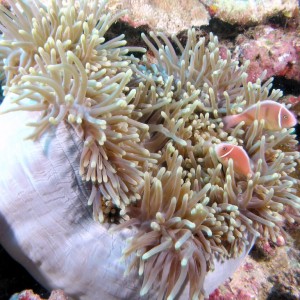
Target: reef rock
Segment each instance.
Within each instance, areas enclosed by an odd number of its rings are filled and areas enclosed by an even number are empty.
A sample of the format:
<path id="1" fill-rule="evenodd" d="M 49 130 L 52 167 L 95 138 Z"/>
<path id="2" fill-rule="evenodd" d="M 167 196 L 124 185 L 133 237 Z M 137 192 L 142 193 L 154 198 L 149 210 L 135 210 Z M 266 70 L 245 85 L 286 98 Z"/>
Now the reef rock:
<path id="1" fill-rule="evenodd" d="M 282 15 L 287 18 L 291 18 L 298 10 L 298 0 L 204 0 L 203 3 L 205 3 L 208 9 L 213 16 L 223 21 L 231 24 L 246 25 L 253 25 L 262 23 L 273 16 Z"/>
<path id="2" fill-rule="evenodd" d="M 151 30 L 158 31 L 163 31 L 169 34 L 175 34 L 181 31 L 186 30 L 192 26 L 199 26 L 208 24 L 210 17 L 208 12 L 203 4 L 197 0 L 182 0 L 178 1 L 166 0 L 161 1 L 161 0 L 113 0 L 108 3 L 109 10 L 115 12 L 121 10 L 128 9 L 128 14 L 122 19 L 134 27 L 144 25 L 148 26 Z"/>
<path id="3" fill-rule="evenodd" d="M 244 34 L 240 34 L 236 39 L 237 49 L 237 56 L 240 61 L 250 60 L 250 64 L 248 70 L 248 80 L 255 82 L 257 78 L 259 78 L 264 70 L 268 71 L 265 78 L 269 78 L 273 76 L 283 76 L 289 79 L 300 81 L 300 38 L 297 31 L 273 27 L 268 25 L 266 26 L 262 25 L 257 27 L 253 30 L 250 30 Z"/>

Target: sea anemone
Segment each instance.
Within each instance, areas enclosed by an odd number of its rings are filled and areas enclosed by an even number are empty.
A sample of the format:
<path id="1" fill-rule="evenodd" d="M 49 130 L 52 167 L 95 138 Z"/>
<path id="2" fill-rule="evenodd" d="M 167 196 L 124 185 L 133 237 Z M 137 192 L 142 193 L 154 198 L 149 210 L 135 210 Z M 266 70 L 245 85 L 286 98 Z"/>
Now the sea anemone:
<path id="1" fill-rule="evenodd" d="M 259 237 L 275 241 L 285 235 L 283 223 L 299 220 L 300 199 L 296 194 L 297 181 L 293 176 L 299 155 L 296 149 L 297 142 L 292 129 L 273 130 L 264 126 L 266 120 L 255 120 L 250 126 L 243 122 L 231 128 L 225 128 L 223 118 L 240 113 L 252 105 L 268 100 L 278 102 L 282 95 L 281 90 L 272 90 L 271 79 L 262 84 L 264 74 L 254 83 L 247 82 L 247 62 L 241 65 L 231 58 L 231 53 L 221 57 L 217 37 L 210 34 L 208 42 L 194 28 L 188 31 L 185 46 L 174 36 L 171 41 L 164 33 L 150 33 L 151 40 L 145 35 L 141 35 L 150 51 L 141 60 L 128 53 L 134 51 L 144 52 L 143 48 L 127 47 L 123 35 L 106 41 L 106 31 L 123 13 L 112 16 L 104 12 L 105 1 L 52 1 L 46 6 L 38 0 L 33 0 L 29 3 L 9 0 L 11 11 L 1 6 L 0 16 L 2 35 L 0 43 L 0 55 L 5 58 L 3 68 L 6 78 L 5 112 L 25 111 L 33 118 L 27 121 L 34 131 L 27 138 L 46 144 L 45 135 L 50 134 L 50 139 L 58 139 L 61 129 L 68 137 L 69 144 L 73 143 L 72 135 L 76 133 L 83 143 L 75 149 L 81 151 L 79 160 L 80 186 L 90 182 L 88 204 L 93 205 L 94 218 L 103 222 L 122 223 L 111 227 L 120 234 L 129 227 L 133 235 L 128 241 L 128 247 L 123 251 L 125 258 L 134 257 L 127 271 L 143 277 L 141 296 L 153 289 L 157 290 L 157 299 L 174 299 L 188 286 L 189 299 L 203 298 L 205 293 L 204 284 L 207 274 L 214 270 L 216 264 L 240 257 L 249 250 L 254 239 Z M 218 157 L 216 147 L 222 143 L 241 147 L 251 162 L 251 173 L 245 175 L 235 171 L 235 162 L 231 159 L 224 165 Z M 86 228 L 93 228 L 92 237 L 99 236 L 95 225 L 84 226 L 83 235 L 88 235 Z M 103 235 L 113 249 L 113 241 L 102 225 Z M 73 259 L 82 261 L 81 253 L 75 253 Z M 69 249 L 77 248 L 79 236 Z M 40 150 L 39 156 L 48 160 L 48 156 Z M 95 258 L 102 252 L 95 250 Z M 99 241 L 100 248 L 107 247 Z M 76 208 L 71 207 L 73 217 Z M 70 171 L 76 184 L 74 173 Z M 106 269 L 110 262 L 105 262 Z"/>
<path id="2" fill-rule="evenodd" d="M 1 7 L 1 29 L 3 33 L 1 42 L 2 56 L 7 55 L 4 61 L 6 80 L 5 92 L 15 93 L 11 108 L 6 111 L 28 110 L 40 112 L 39 119 L 27 123 L 35 129 L 28 138 L 37 139 L 47 130 L 56 126 L 63 121 L 69 122 L 82 136 L 84 146 L 81 156 L 80 174 L 83 180 L 92 182 L 92 189 L 88 203 L 93 205 L 95 218 L 103 222 L 108 215 L 118 209 L 122 216 L 126 205 L 140 198 L 137 192 L 143 181 L 143 173 L 146 169 L 146 162 L 155 162 L 154 155 L 144 148 L 143 141 L 147 136 L 148 126 L 135 120 L 136 111 L 131 103 L 136 91 L 125 86 L 133 74 L 129 66 L 134 58 L 127 55 L 128 51 L 145 51 L 141 48 L 125 46 L 124 34 L 106 41 L 105 36 L 108 29 L 124 12 L 114 15 L 104 13 L 103 9 L 107 1 L 99 3 L 97 0 L 57 2 L 52 0 L 47 7 L 37 0 L 26 4 L 22 1 L 8 1 L 13 12 Z"/>
<path id="3" fill-rule="evenodd" d="M 151 286 L 155 284 L 159 290 L 157 299 L 173 299 L 179 292 L 188 278 L 190 299 L 198 299 L 203 293 L 203 284 L 207 271 L 214 269 L 214 260 L 217 256 L 221 260 L 240 254 L 242 252 L 233 253 L 233 249 L 226 250 L 226 242 L 237 248 L 240 244 L 249 242 L 245 238 L 252 239 L 247 234 L 241 235 L 238 244 L 234 244 L 234 230 L 239 232 L 241 225 L 234 221 L 239 217 L 238 207 L 227 203 L 208 205 L 210 201 L 209 196 L 212 185 L 208 183 L 200 188 L 191 185 L 191 181 L 187 179 L 183 180 L 183 158 L 169 143 L 160 163 L 160 167 L 151 174 L 146 173 L 142 199 L 139 207 L 134 207 L 129 209 L 130 220 L 118 226 L 118 229 L 135 225 L 138 229 L 138 233 L 130 241 L 130 245 L 124 252 L 125 258 L 132 253 L 136 253 L 136 257 L 128 271 L 136 265 L 139 265 L 139 275 L 144 277 L 141 295 L 145 294 L 150 290 Z"/>
<path id="4" fill-rule="evenodd" d="M 232 59 L 229 50 L 225 59 L 220 56 L 217 38 L 211 34 L 207 46 L 204 38 L 198 39 L 196 29 L 188 30 L 186 47 L 174 36 L 172 43 L 162 32 L 157 35 L 150 33 L 154 44 L 143 34 L 143 38 L 155 58 L 145 56 L 140 64 L 132 67 L 137 78 L 129 84 L 138 86 L 134 102 L 137 110 L 143 114 L 142 121 L 149 123 L 150 138 L 145 144 L 149 150 L 161 153 L 161 158 L 151 175 L 147 174 L 141 202 L 135 207 L 128 207 L 128 215 L 132 218 L 119 227 L 136 226 L 138 234 L 130 240 L 129 246 L 125 252 L 125 256 L 135 253 L 136 259 L 135 263 L 139 265 L 139 274 L 145 276 L 141 294 L 145 293 L 153 286 L 160 291 L 159 299 L 173 299 L 187 280 L 190 288 L 190 299 L 198 299 L 202 294 L 202 282 L 207 271 L 212 270 L 214 259 L 225 259 L 238 256 L 250 242 L 252 236 L 275 241 L 285 233 L 283 227 L 285 221 L 292 222 L 299 219 L 300 198 L 296 194 L 296 179 L 292 177 L 300 154 L 296 150 L 296 141 L 293 129 L 271 130 L 264 127 L 265 120 L 255 120 L 249 127 L 242 122 L 232 129 L 225 129 L 223 117 L 239 113 L 254 104 L 269 99 L 277 102 L 283 93 L 279 90 L 271 90 L 271 79 L 261 85 L 261 78 L 254 83 L 247 82 L 247 64 L 241 65 Z M 234 171 L 234 162 L 231 158 L 226 166 L 219 162 L 214 146 L 225 143 L 242 146 L 251 161 L 253 172 L 247 176 Z"/>

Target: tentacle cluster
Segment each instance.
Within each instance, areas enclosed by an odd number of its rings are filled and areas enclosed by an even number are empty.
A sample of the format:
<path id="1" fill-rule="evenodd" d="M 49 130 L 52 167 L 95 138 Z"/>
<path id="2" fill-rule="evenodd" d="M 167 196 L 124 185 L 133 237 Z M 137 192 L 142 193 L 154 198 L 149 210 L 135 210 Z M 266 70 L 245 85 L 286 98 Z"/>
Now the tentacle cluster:
<path id="1" fill-rule="evenodd" d="M 125 258 L 135 252 L 135 258 L 129 270 L 138 264 L 139 275 L 143 275 L 144 279 L 140 295 L 145 295 L 154 284 L 159 290 L 158 299 L 174 299 L 187 279 L 190 289 L 190 299 L 198 299 L 202 294 L 203 282 L 207 271 L 214 269 L 214 258 L 223 259 L 237 256 L 240 252 L 234 252 L 236 248 L 243 249 L 242 243 L 248 244 L 249 237 L 245 227 L 238 221 L 239 213 L 237 206 L 227 203 L 220 203 L 214 202 L 211 206 L 212 183 L 207 183 L 200 187 L 197 179 L 191 180 L 183 175 L 183 158 L 173 146 L 169 143 L 164 154 L 159 162 L 160 168 L 154 169 L 151 177 L 147 172 L 145 176 L 145 185 L 143 189 L 143 196 L 139 207 L 132 207 L 129 211 L 130 220 L 122 224 L 117 228 L 123 228 L 129 226 L 135 226 L 139 229 L 137 235 L 130 241 L 130 245 L 124 252 Z M 240 238 L 236 243 L 235 238 L 238 231 Z M 160 279 L 155 281 L 155 277 Z"/>
<path id="2" fill-rule="evenodd" d="M 248 107 L 258 102 L 268 99 L 278 101 L 282 94 L 281 90 L 271 90 L 271 79 L 261 84 L 264 75 L 254 83 L 247 82 L 247 63 L 241 66 L 232 59 L 229 51 L 221 57 L 217 38 L 210 34 L 207 47 L 204 38 L 198 38 L 196 30 L 189 30 L 185 47 L 175 36 L 171 42 L 162 32 L 157 35 L 150 33 L 153 43 L 145 35 L 143 37 L 153 56 L 145 56 L 139 65 L 132 66 L 136 76 L 129 84 L 135 87 L 137 91 L 134 101 L 137 110 L 144 115 L 139 119 L 149 125 L 150 136 L 145 145 L 152 151 L 161 153 L 162 159 L 158 161 L 158 171 L 152 173 L 152 180 L 145 192 L 139 207 L 129 208 L 130 220 L 120 227 L 137 226 L 138 232 L 125 252 L 126 256 L 134 252 L 144 275 L 144 284 L 142 292 L 148 291 L 152 283 L 161 289 L 160 283 L 165 282 L 164 268 L 167 267 L 172 277 L 168 279 L 172 286 L 162 290 L 159 299 L 166 297 L 173 299 L 178 291 L 178 286 L 187 278 L 190 285 L 190 299 L 201 294 L 201 288 L 193 283 L 193 270 L 199 274 L 213 269 L 211 257 L 222 259 L 238 256 L 248 245 L 251 237 L 271 238 L 274 242 L 284 234 L 283 226 L 285 221 L 292 222 L 299 219 L 300 198 L 296 194 L 297 181 L 293 176 L 299 155 L 295 148 L 297 143 L 292 129 L 272 130 L 264 128 L 264 120 L 255 120 L 251 126 L 246 126 L 243 122 L 230 129 L 225 129 L 222 120 L 224 116 L 240 113 Z M 245 176 L 235 173 L 231 159 L 226 167 L 220 163 L 214 147 L 221 142 L 242 146 L 250 158 L 253 176 Z M 190 215 L 184 215 L 189 225 L 177 231 L 180 226 L 169 227 L 170 216 L 168 209 L 172 209 L 175 219 L 179 214 L 185 197 Z M 206 262 L 206 268 L 198 269 L 197 260 L 184 260 L 184 249 L 192 254 L 196 243 Z M 151 208 L 147 203 L 157 203 L 157 194 L 163 203 Z M 173 181 L 172 189 L 178 189 L 177 196 L 166 185 Z M 196 204 L 192 199 L 201 193 L 202 197 Z M 189 188 L 186 194 L 178 192 L 186 186 Z M 172 176 L 173 180 L 164 181 L 160 179 Z M 178 241 L 182 242 L 180 249 L 176 247 Z M 186 270 L 182 261 L 188 261 Z M 160 279 L 153 283 L 153 276 Z M 198 216 L 193 220 L 194 213 Z M 150 268 L 153 272 L 147 273 Z"/>
<path id="3" fill-rule="evenodd" d="M 297 181 L 291 176 L 295 170 L 296 162 L 299 157 L 296 147 L 297 142 L 293 134 L 293 128 L 276 131 L 263 127 L 264 121 L 255 120 L 251 126 L 247 126 L 242 122 L 234 128 L 225 130 L 222 120 L 224 116 L 239 113 L 255 103 L 269 99 L 276 101 L 282 96 L 281 90 L 271 90 L 271 79 L 261 85 L 261 78 L 254 83 L 247 82 L 247 64 L 238 67 L 238 62 L 232 60 L 229 51 L 221 57 L 217 38 L 211 35 L 206 48 L 204 38 L 197 39 L 196 30 L 189 30 L 185 48 L 175 36 L 172 42 L 162 33 L 157 34 L 150 33 L 154 43 L 144 36 L 144 40 L 154 55 L 154 59 L 145 57 L 142 64 L 136 66 L 138 87 L 136 97 L 140 98 L 137 107 L 142 112 L 146 103 L 151 101 L 153 110 L 148 110 L 146 115 L 152 135 L 147 143 L 151 149 L 162 152 L 171 140 L 175 149 L 182 155 L 183 179 L 188 178 L 196 181 L 201 185 L 208 182 L 214 185 L 212 198 L 238 206 L 240 211 L 251 220 L 252 227 L 260 234 L 274 237 L 279 234 L 282 222 L 287 213 L 281 204 L 289 204 L 293 211 L 299 209 L 299 198 L 294 195 L 296 191 L 292 187 Z M 214 145 L 224 142 L 242 146 L 246 151 L 252 161 L 254 174 L 253 178 L 245 178 L 235 173 L 231 167 L 226 168 L 219 163 L 214 150 Z M 155 109 L 160 102 L 163 108 Z M 284 198 L 283 203 L 278 200 Z M 290 215 L 289 220 L 294 219 Z M 154 93 L 155 87 L 158 92 Z"/>
<path id="4" fill-rule="evenodd" d="M 88 203 L 93 204 L 95 217 L 103 222 L 112 210 L 120 210 L 124 215 L 126 205 L 141 198 L 137 192 L 143 181 L 143 173 L 149 164 L 156 162 L 155 156 L 142 146 L 148 134 L 148 125 L 137 121 L 135 107 L 131 102 L 136 93 L 135 89 L 128 89 L 127 85 L 133 74 L 129 66 L 132 60 L 127 54 L 131 50 L 145 51 L 141 48 L 127 47 L 123 34 L 111 40 L 105 40 L 105 34 L 110 26 L 119 18 L 122 13 L 113 16 L 104 12 L 104 7 L 107 1 L 99 2 L 95 0 L 85 1 L 53 1 L 47 6 L 36 0 L 29 3 L 21 1 L 9 1 L 13 12 L 1 7 L 1 29 L 3 33 L 1 41 L 2 55 L 7 55 L 4 64 L 6 79 L 5 91 L 16 95 L 8 111 L 26 110 L 39 112 L 39 119 L 30 121 L 28 125 L 33 127 L 33 132 L 28 138 L 36 139 L 48 129 L 57 126 L 64 120 L 80 133 L 84 141 L 80 164 L 80 172 L 83 180 L 92 182 L 92 191 Z"/>

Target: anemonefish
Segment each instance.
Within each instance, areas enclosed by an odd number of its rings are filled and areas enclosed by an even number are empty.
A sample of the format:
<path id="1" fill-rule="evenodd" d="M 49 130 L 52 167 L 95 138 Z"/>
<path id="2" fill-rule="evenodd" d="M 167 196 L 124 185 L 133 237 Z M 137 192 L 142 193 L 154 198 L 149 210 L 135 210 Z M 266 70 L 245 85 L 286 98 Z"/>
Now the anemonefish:
<path id="1" fill-rule="evenodd" d="M 216 144 L 215 149 L 218 159 L 223 165 L 227 166 L 230 158 L 233 160 L 233 167 L 234 171 L 242 175 L 248 176 L 246 175 L 250 174 L 253 174 L 253 170 L 252 172 L 251 167 L 250 159 L 246 151 L 240 146 L 238 146 L 226 143 L 221 143 L 217 145 Z"/>
<path id="2" fill-rule="evenodd" d="M 297 120 L 294 114 L 288 110 L 285 106 L 281 104 L 271 100 L 264 100 L 266 101 L 259 102 L 249 107 L 241 113 L 234 115 L 226 116 L 222 119 L 226 129 L 227 128 L 233 127 L 243 121 L 244 121 L 246 125 L 251 125 L 255 119 L 259 120 L 264 119 L 265 123 L 264 128 L 272 130 L 279 130 L 283 128 L 289 128 L 294 126 L 297 124 Z"/>

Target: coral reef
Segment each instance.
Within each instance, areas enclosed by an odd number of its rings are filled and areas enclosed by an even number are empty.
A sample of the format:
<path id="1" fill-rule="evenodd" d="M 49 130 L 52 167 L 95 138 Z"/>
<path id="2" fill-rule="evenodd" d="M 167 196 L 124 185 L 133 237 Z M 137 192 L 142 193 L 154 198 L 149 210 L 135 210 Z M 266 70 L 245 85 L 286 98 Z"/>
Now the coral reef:
<path id="1" fill-rule="evenodd" d="M 284 76 L 289 79 L 300 81 L 300 41 L 298 32 L 291 29 L 287 29 L 275 28 L 269 25 L 259 26 L 242 35 L 237 36 L 236 41 L 238 49 L 236 55 L 242 61 L 250 60 L 251 62 L 247 72 L 249 76 L 248 79 L 254 82 L 265 69 L 267 72 L 267 78 L 274 76 Z"/>
<path id="2" fill-rule="evenodd" d="M 13 295 L 10 299 L 11 300 L 44 300 L 40 296 L 36 294 L 31 290 L 25 290 L 21 292 L 21 293 Z M 64 295 L 63 291 L 59 290 L 54 290 L 56 291 L 52 291 L 50 297 L 49 296 L 48 300 L 67 300 L 68 298 Z"/>
<path id="3" fill-rule="evenodd" d="M 226 22 L 233 24 L 252 25 L 265 22 L 267 19 L 277 15 L 282 15 L 288 18 L 290 18 L 298 12 L 298 5 L 297 0 L 263 0 L 218 0 L 204 0 L 200 2 L 202 2 L 207 6 L 209 11 L 216 17 Z"/>
<path id="4" fill-rule="evenodd" d="M 80 161 L 80 173 L 82 180 L 89 183 L 91 191 L 88 203 L 93 206 L 94 218 L 103 222 L 122 223 L 111 228 L 115 231 L 135 227 L 135 233 L 124 250 L 125 258 L 132 255 L 134 259 L 128 269 L 144 278 L 140 295 L 146 295 L 153 288 L 158 291 L 157 299 L 174 299 L 185 286 L 189 286 L 189 300 L 204 297 L 203 283 L 207 272 L 214 270 L 215 262 L 237 258 L 250 247 L 254 238 L 261 237 L 275 242 L 285 236 L 284 223 L 299 221 L 300 199 L 297 195 L 294 173 L 299 157 L 294 129 L 270 126 L 268 120 L 257 117 L 250 125 L 244 121 L 231 128 L 225 128 L 224 118 L 241 113 L 247 109 L 264 101 L 280 102 L 281 90 L 272 90 L 272 78 L 263 83 L 265 72 L 251 84 L 247 77 L 248 60 L 242 64 L 232 59 L 230 51 L 221 56 L 217 37 L 211 34 L 207 41 L 194 29 L 189 30 L 185 46 L 175 35 L 172 40 L 162 33 L 141 35 L 150 52 L 138 60 L 131 52 L 146 52 L 141 48 L 127 47 L 123 35 L 106 40 L 106 31 L 123 13 L 113 15 L 104 13 L 105 1 L 52 1 L 47 6 L 36 0 L 29 3 L 9 1 L 12 11 L 2 7 L 0 12 L 1 30 L 0 53 L 3 63 L 1 67 L 6 79 L 5 94 L 13 96 L 5 112 L 30 111 L 33 117 L 28 124 L 34 129 L 29 139 L 39 140 L 46 131 L 55 131 L 61 123 L 71 127 L 82 139 L 83 145 Z M 236 171 L 240 160 L 230 159 L 225 163 L 217 156 L 216 147 L 223 143 L 242 148 L 252 171 L 246 174 Z"/>
<path id="5" fill-rule="evenodd" d="M 196 26 L 208 25 L 210 17 L 208 12 L 205 8 L 205 5 L 196 0 L 180 0 L 175 2 L 171 0 L 148 0 L 144 1 L 134 0 L 111 0 L 108 4 L 108 9 L 113 12 L 126 9 L 127 11 L 126 16 L 122 17 L 122 20 L 136 27 L 144 25 L 150 28 L 151 30 L 168 32 L 170 34 L 176 34 L 191 27 L 191 23 Z"/>
<path id="6" fill-rule="evenodd" d="M 126 15 L 120 18 L 125 22 L 134 27 L 138 27 L 149 28 L 154 31 L 162 31 L 169 35 L 174 34 L 178 34 L 193 26 L 204 26 L 211 25 L 216 22 L 220 26 L 215 27 L 222 35 L 222 31 L 227 31 L 229 27 L 234 31 L 239 29 L 236 27 L 247 27 L 268 22 L 271 18 L 279 18 L 287 22 L 292 22 L 299 11 L 297 0 L 206 0 L 202 0 L 198 1 L 194 0 L 179 1 L 163 0 L 160 1 L 156 0 L 148 1 L 150 0 L 111 0 L 108 4 L 109 11 L 114 12 L 119 11 L 124 9 L 128 10 Z"/>
<path id="7" fill-rule="evenodd" d="M 240 267 L 226 283 L 218 288 L 215 292 L 210 295 L 209 300 L 226 299 L 273 299 L 299 299 L 300 295 L 299 286 L 300 281 L 299 254 L 299 248 L 288 240 L 287 244 L 281 247 L 275 247 L 274 243 L 265 242 L 259 241 Z M 291 227 L 288 231 L 292 234 Z"/>

